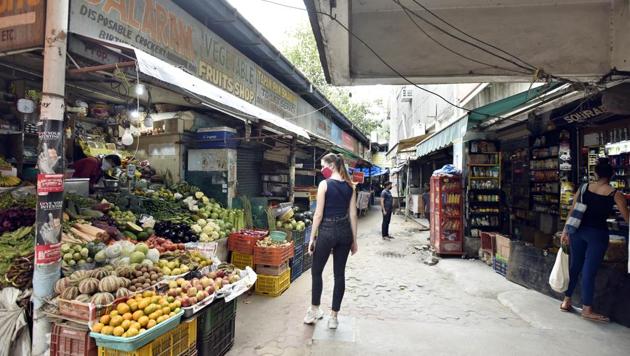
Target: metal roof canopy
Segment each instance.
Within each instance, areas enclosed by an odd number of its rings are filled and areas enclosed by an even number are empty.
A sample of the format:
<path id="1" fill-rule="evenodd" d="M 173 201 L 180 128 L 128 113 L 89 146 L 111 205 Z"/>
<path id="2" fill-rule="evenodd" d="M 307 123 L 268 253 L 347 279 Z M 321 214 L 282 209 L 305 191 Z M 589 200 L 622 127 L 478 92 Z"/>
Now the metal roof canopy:
<path id="1" fill-rule="evenodd" d="M 601 77 L 613 68 L 626 71 L 630 70 L 630 19 L 630 2 L 622 0 L 421 0 L 422 4 L 467 34 L 494 45 L 526 61 L 548 73 L 587 80 Z M 422 33 L 394 1 L 372 0 L 305 0 L 311 24 L 317 40 L 320 57 L 328 81 L 336 85 L 386 84 L 409 84 L 384 65 L 373 53 L 328 16 L 320 13 L 331 14 L 371 47 L 391 65 L 410 80 L 417 84 L 516 81 L 531 81 L 532 74 L 521 74 L 473 62 L 449 52 Z M 413 17 L 423 30 L 446 47 L 488 64 L 523 71 L 511 64 L 451 37 L 419 19 Z M 424 18 L 443 28 L 448 33 L 473 41 L 439 20 L 409 0 L 401 0 L 402 4 Z M 508 56 L 493 49 L 498 55 Z"/>
<path id="2" fill-rule="evenodd" d="M 316 109 L 326 107 L 320 111 L 326 114 L 338 125 L 344 130 L 348 130 L 353 136 L 366 145 L 369 143 L 369 139 L 342 114 L 334 105 L 330 105 L 329 101 L 318 89 L 311 85 L 308 79 L 290 62 L 259 32 L 230 5 L 224 0 L 201 1 L 175 0 L 173 2 L 197 19 L 284 84 L 310 104 Z"/>

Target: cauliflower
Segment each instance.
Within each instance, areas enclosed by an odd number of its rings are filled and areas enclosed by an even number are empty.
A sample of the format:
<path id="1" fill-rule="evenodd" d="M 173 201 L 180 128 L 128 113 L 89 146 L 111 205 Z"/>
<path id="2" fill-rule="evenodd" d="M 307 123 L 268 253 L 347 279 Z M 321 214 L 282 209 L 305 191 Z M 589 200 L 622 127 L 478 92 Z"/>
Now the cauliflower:
<path id="1" fill-rule="evenodd" d="M 189 210 L 193 212 L 195 212 L 199 211 L 199 207 L 196 205 L 192 205 Z"/>
<path id="2" fill-rule="evenodd" d="M 183 198 L 183 195 L 179 193 L 175 193 L 174 195 L 174 199 L 177 200 L 179 200 Z"/>
<path id="3" fill-rule="evenodd" d="M 203 242 L 209 242 L 210 240 L 210 239 L 209 235 L 205 233 L 201 233 L 200 237 L 200 241 Z"/>
<path id="4" fill-rule="evenodd" d="M 195 198 L 198 199 L 202 199 L 204 197 L 204 193 L 202 192 L 196 192 L 195 194 Z"/>
<path id="5" fill-rule="evenodd" d="M 209 235 L 214 231 L 212 227 L 208 224 L 209 225 L 204 226 L 202 230 L 202 233 L 208 234 Z"/>
<path id="6" fill-rule="evenodd" d="M 208 197 L 204 196 L 201 199 L 204 205 L 210 204 L 209 203 L 210 201 Z"/>
<path id="7" fill-rule="evenodd" d="M 195 224 L 191 226 L 191 229 L 194 233 L 199 234 L 202 232 L 202 227 L 200 225 L 196 224 Z"/>
<path id="8" fill-rule="evenodd" d="M 198 221 L 197 219 L 197 225 L 201 226 L 202 227 L 206 226 L 207 225 L 207 221 L 203 219 L 199 219 Z"/>

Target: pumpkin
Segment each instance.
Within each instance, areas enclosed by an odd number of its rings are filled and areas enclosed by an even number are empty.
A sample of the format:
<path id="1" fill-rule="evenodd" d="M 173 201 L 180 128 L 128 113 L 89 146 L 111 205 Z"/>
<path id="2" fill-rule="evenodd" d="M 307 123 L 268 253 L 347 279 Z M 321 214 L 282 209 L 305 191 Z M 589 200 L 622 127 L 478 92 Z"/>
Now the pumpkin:
<path id="1" fill-rule="evenodd" d="M 72 286 L 67 288 L 60 294 L 60 298 L 66 300 L 72 300 L 76 298 L 80 293 L 79 294 L 79 289 L 76 287 Z"/>
<path id="2" fill-rule="evenodd" d="M 85 303 L 89 303 L 91 298 L 91 296 L 87 294 L 79 294 L 74 300 L 78 302 Z"/>
<path id="3" fill-rule="evenodd" d="M 125 288 L 121 288 L 117 290 L 116 295 L 116 299 L 129 296 L 132 295 L 132 292 Z"/>
<path id="4" fill-rule="evenodd" d="M 107 292 L 111 293 L 116 291 L 118 288 L 122 287 L 123 280 L 116 276 L 108 276 L 104 278 L 99 282 L 99 284 L 98 289 L 102 292 Z"/>
<path id="5" fill-rule="evenodd" d="M 78 285 L 82 280 L 90 277 L 92 272 L 84 270 L 78 270 L 80 271 L 76 271 L 70 275 L 69 280 L 70 281 L 72 285 Z"/>
<path id="6" fill-rule="evenodd" d="M 63 291 L 71 285 L 69 278 L 65 277 L 56 281 L 54 289 L 55 293 L 59 295 L 63 293 Z"/>
<path id="7" fill-rule="evenodd" d="M 121 278 L 123 277 L 119 278 L 121 282 L 121 287 L 128 288 L 131 284 L 131 280 L 127 278 Z"/>
<path id="8" fill-rule="evenodd" d="M 111 304 L 114 300 L 114 296 L 112 294 L 108 293 L 96 293 L 90 300 L 90 302 L 95 304 L 98 306 L 102 306 Z"/>
<path id="9" fill-rule="evenodd" d="M 118 276 L 126 278 L 131 278 L 134 271 L 133 269 L 128 266 L 118 266 L 120 267 L 116 268 L 116 272 Z"/>
<path id="10" fill-rule="evenodd" d="M 95 278 L 90 277 L 85 279 L 80 282 L 78 287 L 80 292 L 80 293 L 85 294 L 90 294 L 90 295 L 98 291 L 99 285 L 99 280 Z"/>
<path id="11" fill-rule="evenodd" d="M 92 271 L 91 276 L 93 278 L 95 278 L 99 280 L 104 278 L 110 275 L 110 272 L 105 269 L 101 268 L 100 268 Z"/>

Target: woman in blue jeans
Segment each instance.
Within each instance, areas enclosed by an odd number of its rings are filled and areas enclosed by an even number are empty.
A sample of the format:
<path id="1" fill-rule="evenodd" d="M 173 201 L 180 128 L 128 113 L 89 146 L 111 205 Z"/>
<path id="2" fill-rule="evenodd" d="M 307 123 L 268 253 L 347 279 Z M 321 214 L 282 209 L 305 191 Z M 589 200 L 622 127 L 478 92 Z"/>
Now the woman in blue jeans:
<path id="1" fill-rule="evenodd" d="M 562 242 L 570 244 L 570 282 L 560 309 L 569 312 L 573 311 L 571 298 L 577 284 L 580 271 L 582 275 L 582 317 L 589 320 L 600 322 L 609 322 L 609 318 L 593 312 L 593 304 L 595 281 L 596 274 L 603 260 L 609 244 L 609 234 L 607 222 L 608 217 L 613 213 L 613 206 L 616 204 L 625 220 L 629 221 L 628 205 L 623 194 L 615 190 L 609 183 L 613 173 L 613 168 L 606 159 L 600 159 L 595 169 L 598 178 L 596 182 L 588 184 L 581 200 L 587 207 L 578 230 L 569 236 L 565 231 L 562 237 Z M 574 202 L 578 202 L 581 188 L 574 197 Z"/>
<path id="2" fill-rule="evenodd" d="M 320 308 L 320 303 L 323 286 L 322 274 L 332 250 L 333 258 L 334 285 L 331 317 L 328 322 L 328 327 L 335 330 L 338 326 L 337 315 L 340 309 L 345 289 L 345 268 L 350 251 L 354 255 L 358 249 L 356 240 L 357 232 L 357 222 L 356 197 L 353 184 L 347 172 L 344 161 L 341 155 L 330 153 L 323 157 L 321 161 L 322 168 L 321 172 L 325 179 L 319 184 L 317 196 L 317 206 L 314 217 L 308 252 L 313 255 L 312 270 L 312 303 L 304 319 L 304 323 L 312 324 L 323 317 L 323 312 Z"/>

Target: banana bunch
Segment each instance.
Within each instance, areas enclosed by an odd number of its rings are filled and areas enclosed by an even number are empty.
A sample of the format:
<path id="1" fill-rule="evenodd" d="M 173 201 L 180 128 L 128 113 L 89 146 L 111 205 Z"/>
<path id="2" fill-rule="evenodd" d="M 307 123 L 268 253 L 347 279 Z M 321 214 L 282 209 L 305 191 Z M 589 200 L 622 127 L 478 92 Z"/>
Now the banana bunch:
<path id="1" fill-rule="evenodd" d="M 20 178 L 13 176 L 1 176 L 0 174 L 0 187 L 13 187 L 18 186 L 21 182 Z"/>

